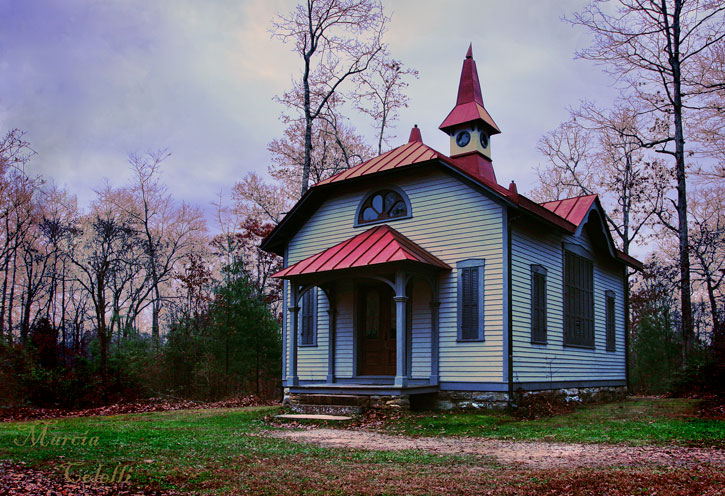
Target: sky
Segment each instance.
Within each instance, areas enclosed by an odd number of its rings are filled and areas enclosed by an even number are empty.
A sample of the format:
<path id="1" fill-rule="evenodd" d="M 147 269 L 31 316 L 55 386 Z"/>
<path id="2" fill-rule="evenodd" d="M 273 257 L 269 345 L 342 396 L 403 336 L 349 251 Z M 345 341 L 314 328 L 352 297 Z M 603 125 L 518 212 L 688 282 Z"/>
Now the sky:
<path id="1" fill-rule="evenodd" d="M 273 99 L 289 88 L 301 65 L 291 48 L 269 34 L 274 15 L 291 11 L 297 2 L 292 0 L 0 0 L 0 132 L 21 128 L 37 153 L 26 171 L 39 174 L 77 195 L 81 206 L 87 206 L 106 179 L 117 187 L 130 181 L 128 154 L 167 149 L 172 155 L 164 162 L 162 179 L 175 199 L 199 206 L 213 219 L 213 203 L 221 192 L 228 203 L 232 186 L 251 170 L 265 175 L 270 159 L 267 143 L 282 136 L 284 125 L 279 118 L 284 107 Z M 513 179 L 523 193 L 538 183 L 534 168 L 545 160 L 537 149 L 538 139 L 568 117 L 568 109 L 586 99 L 606 103 L 617 94 L 610 79 L 593 63 L 575 58 L 574 53 L 590 44 L 590 34 L 561 20 L 586 5 L 584 0 L 448 0 L 384 0 L 385 11 L 392 16 L 385 38 L 392 56 L 421 73 L 409 86 L 410 106 L 400 112 L 391 146 L 404 144 L 414 123 L 421 128 L 424 143 L 444 153 L 449 153 L 449 138 L 437 128 L 454 105 L 461 68 L 468 45 L 472 42 L 486 107 L 503 133 L 492 138 L 493 161 L 498 181 L 506 186 Z M 350 124 L 372 138 L 371 123 L 360 116 L 351 116 Z"/>

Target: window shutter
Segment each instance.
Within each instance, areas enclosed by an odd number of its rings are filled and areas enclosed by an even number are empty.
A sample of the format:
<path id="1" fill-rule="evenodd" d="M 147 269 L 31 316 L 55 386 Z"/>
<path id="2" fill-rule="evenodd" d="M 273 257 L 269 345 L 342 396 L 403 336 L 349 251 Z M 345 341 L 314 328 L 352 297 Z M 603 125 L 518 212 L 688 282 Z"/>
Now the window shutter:
<path id="1" fill-rule="evenodd" d="M 479 275 L 479 267 L 470 267 L 468 268 L 463 268 L 461 273 L 462 277 L 462 288 L 461 297 L 462 301 L 461 324 L 461 339 L 478 339 L 478 329 L 479 311 L 478 307 Z"/>
<path id="2" fill-rule="evenodd" d="M 547 322 L 546 299 L 546 269 L 535 264 L 532 269 L 531 310 L 531 327 L 532 331 L 531 340 L 535 343 L 546 343 L 547 337 Z"/>
<path id="3" fill-rule="evenodd" d="M 302 345 L 310 345 L 314 344 L 314 300 L 315 292 L 313 288 L 304 293 L 302 301 L 301 324 L 301 338 L 300 340 Z"/>
<path id="4" fill-rule="evenodd" d="M 606 351 L 616 351 L 616 338 L 615 315 L 615 296 L 612 290 L 606 292 Z"/>
<path id="5" fill-rule="evenodd" d="M 567 251 L 565 255 L 565 296 L 564 307 L 565 344 L 589 347 L 594 347 L 594 313 L 593 290 L 593 265 L 591 261 L 583 257 Z"/>

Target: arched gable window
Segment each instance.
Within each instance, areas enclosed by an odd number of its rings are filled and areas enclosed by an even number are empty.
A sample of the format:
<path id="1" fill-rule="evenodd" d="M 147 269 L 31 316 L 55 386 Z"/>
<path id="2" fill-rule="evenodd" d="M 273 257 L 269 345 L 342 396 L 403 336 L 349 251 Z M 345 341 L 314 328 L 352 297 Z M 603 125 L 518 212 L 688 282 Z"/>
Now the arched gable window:
<path id="1" fill-rule="evenodd" d="M 356 225 L 372 224 L 394 219 L 407 218 L 412 216 L 409 200 L 403 191 L 397 188 L 386 188 L 374 192 L 365 197 L 358 207 L 356 218 Z"/>

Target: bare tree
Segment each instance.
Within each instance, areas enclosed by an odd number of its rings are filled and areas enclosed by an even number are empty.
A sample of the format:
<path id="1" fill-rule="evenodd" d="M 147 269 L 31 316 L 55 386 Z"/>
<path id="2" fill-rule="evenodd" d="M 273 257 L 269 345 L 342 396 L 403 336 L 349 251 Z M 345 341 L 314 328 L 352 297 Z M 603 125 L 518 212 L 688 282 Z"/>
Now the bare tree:
<path id="1" fill-rule="evenodd" d="M 273 35 L 284 42 L 294 43 L 294 50 L 303 60 L 302 74 L 293 83 L 293 88 L 278 99 L 284 104 L 301 111 L 304 128 L 304 152 L 301 182 L 301 195 L 307 191 L 310 175 L 312 146 L 313 123 L 324 112 L 330 100 L 341 92 L 343 83 L 354 76 L 367 70 L 369 66 L 383 51 L 382 35 L 388 20 L 379 1 L 373 0 L 307 0 L 289 13 L 278 15 L 273 24 Z"/>
<path id="2" fill-rule="evenodd" d="M 200 211 L 185 204 L 176 204 L 166 189 L 159 181 L 160 165 L 169 155 L 166 151 L 162 151 L 141 156 L 131 154 L 129 161 L 135 176 L 135 183 L 129 188 L 127 197 L 116 204 L 129 218 L 138 233 L 145 268 L 149 275 L 152 316 L 152 338 L 154 343 L 158 345 L 160 338 L 160 323 L 159 318 L 163 302 L 162 285 L 172 279 L 174 269 L 199 242 L 206 229 L 205 221 Z"/>
<path id="3" fill-rule="evenodd" d="M 596 35 L 592 46 L 578 53 L 580 57 L 603 63 L 616 78 L 626 84 L 629 94 L 642 103 L 642 112 L 652 119 L 651 132 L 642 138 L 642 144 L 673 157 L 676 175 L 677 193 L 674 203 L 678 218 L 675 226 L 663 220 L 665 225 L 678 235 L 682 322 L 683 356 L 686 357 L 692 345 L 693 331 L 692 303 L 690 293 L 690 258 L 688 236 L 688 216 L 685 136 L 686 126 L 685 113 L 705 105 L 701 97 L 724 90 L 725 82 L 721 81 L 710 84 L 703 73 L 698 60 L 714 50 L 725 39 L 725 25 L 723 19 L 725 3 L 701 0 L 620 0 L 616 14 L 605 12 L 600 6 L 601 2 L 593 2 L 580 13 L 575 14 L 572 22 L 587 28 Z"/>
<path id="4" fill-rule="evenodd" d="M 306 153 L 304 128 L 300 121 L 291 121 L 282 138 L 273 140 L 268 146 L 273 163 L 269 168 L 269 174 L 283 184 L 281 192 L 286 192 L 286 198 L 280 197 L 281 201 L 296 200 L 300 197 L 293 192 L 304 176 L 305 161 L 309 161 L 308 182 L 316 183 L 362 162 L 372 156 L 372 150 L 365 142 L 364 138 L 356 134 L 353 128 L 344 124 L 338 114 L 329 110 L 312 125 L 311 149 Z"/>
<path id="5" fill-rule="evenodd" d="M 108 320 L 110 300 L 110 284 L 115 273 L 125 270 L 125 258 L 129 252 L 129 247 L 134 240 L 136 234 L 126 218 L 117 211 L 112 204 L 104 202 L 102 197 L 93 204 L 91 213 L 83 221 L 83 236 L 77 240 L 71 255 L 71 260 L 78 271 L 77 281 L 89 297 L 93 307 L 93 314 L 100 351 L 100 366 L 101 376 L 105 386 L 109 342 L 110 338 Z"/>
<path id="6" fill-rule="evenodd" d="M 222 211 L 218 211 L 220 225 L 225 233 L 234 230 L 242 223 L 243 218 L 257 218 L 277 224 L 293 203 L 293 193 L 285 185 L 286 181 L 280 181 L 280 185 L 268 183 L 256 173 L 250 172 L 239 182 L 233 187 L 232 198 L 234 202 L 234 211 L 236 215 L 231 230 L 229 227 L 229 223 L 221 220 Z M 220 202 L 218 208 L 222 208 Z"/>
<path id="7" fill-rule="evenodd" d="M 621 105 L 608 112 L 603 111 L 590 104 L 586 104 L 581 108 L 572 112 L 572 118 L 544 136 L 540 141 L 538 148 L 548 159 L 548 163 L 537 170 L 541 186 L 535 193 L 538 200 L 549 200 L 580 195 L 598 194 L 608 208 L 605 214 L 609 225 L 615 234 L 619 246 L 625 253 L 629 253 L 631 245 L 641 234 L 644 227 L 651 224 L 652 219 L 661 208 L 664 189 L 652 186 L 667 181 L 662 178 L 662 164 L 656 160 L 649 160 L 638 140 L 632 138 L 638 131 L 637 112 L 630 107 Z"/>
<path id="8" fill-rule="evenodd" d="M 724 300 L 723 290 L 725 286 L 725 187 L 721 186 L 701 191 L 692 201 L 692 214 L 690 242 L 694 261 L 693 266 L 694 281 L 697 285 L 701 285 L 706 292 L 709 305 L 713 329 L 718 329 L 723 323 L 721 315 L 725 309 L 721 308 L 725 303 L 719 304 L 717 300 Z"/>
<path id="9" fill-rule="evenodd" d="M 387 143 L 387 137 L 386 133 L 397 119 L 399 109 L 406 108 L 410 99 L 405 92 L 409 84 L 406 79 L 409 77 L 418 78 L 418 71 L 412 68 L 405 68 L 401 61 L 387 58 L 374 61 L 371 70 L 358 74 L 356 78 L 360 85 L 358 92 L 354 98 L 358 109 L 372 118 L 376 129 L 377 139 L 377 153 L 381 155 L 383 142 Z"/>

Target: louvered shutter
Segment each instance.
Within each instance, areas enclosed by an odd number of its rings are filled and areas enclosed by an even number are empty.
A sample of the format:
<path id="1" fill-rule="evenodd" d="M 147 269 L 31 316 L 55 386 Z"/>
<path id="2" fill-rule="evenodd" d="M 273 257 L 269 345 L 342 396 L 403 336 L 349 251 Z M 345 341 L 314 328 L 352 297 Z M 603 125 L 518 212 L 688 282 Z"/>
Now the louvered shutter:
<path id="1" fill-rule="evenodd" d="M 538 266 L 532 266 L 532 283 L 531 306 L 531 324 L 532 330 L 531 341 L 537 343 L 545 343 L 547 339 L 546 291 L 546 277 L 545 268 Z"/>
<path id="2" fill-rule="evenodd" d="M 479 297 L 478 293 L 479 289 L 479 269 L 478 267 L 462 268 L 461 277 L 462 290 L 461 293 L 462 304 L 461 320 L 461 339 L 479 339 L 478 330 L 479 310 L 478 305 Z"/>
<path id="3" fill-rule="evenodd" d="M 606 351 L 616 351 L 615 330 L 615 299 L 614 292 L 608 290 L 606 293 Z"/>
<path id="4" fill-rule="evenodd" d="M 303 296 L 301 318 L 302 322 L 301 329 L 301 345 L 310 345 L 314 344 L 314 288 L 305 292 Z"/>
<path id="5" fill-rule="evenodd" d="M 565 297 L 564 306 L 565 344 L 590 347 L 594 347 L 594 313 L 593 290 L 593 263 L 589 260 L 570 252 L 565 252 Z"/>

